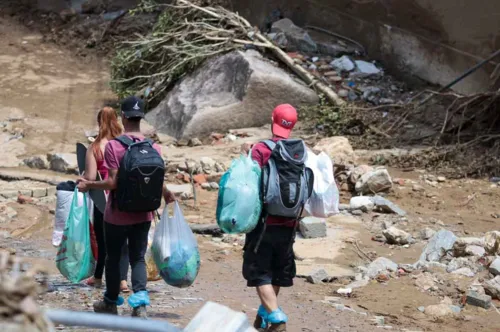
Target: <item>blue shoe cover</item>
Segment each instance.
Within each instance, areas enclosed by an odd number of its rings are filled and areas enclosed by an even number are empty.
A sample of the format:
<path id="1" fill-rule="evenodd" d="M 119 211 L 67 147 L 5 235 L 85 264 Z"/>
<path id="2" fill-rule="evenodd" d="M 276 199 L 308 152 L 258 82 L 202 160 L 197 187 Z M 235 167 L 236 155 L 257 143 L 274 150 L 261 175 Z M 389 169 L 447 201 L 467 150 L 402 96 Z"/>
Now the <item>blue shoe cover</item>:
<path id="1" fill-rule="evenodd" d="M 268 314 L 267 319 L 268 322 L 272 324 L 286 323 L 288 321 L 288 317 L 287 316 L 281 309 L 278 309 Z"/>
<path id="2" fill-rule="evenodd" d="M 267 318 L 269 314 L 268 313 L 266 309 L 265 309 L 263 305 L 260 305 L 260 306 L 257 313 L 261 318 L 262 320 L 261 328 L 265 329 L 266 327 L 267 329 L 268 322 Z"/>
<path id="3" fill-rule="evenodd" d="M 120 296 L 119 295 L 116 301 L 113 301 L 109 300 L 104 294 L 104 301 L 108 303 L 113 303 L 117 305 L 118 306 L 120 306 L 124 304 L 124 298 Z"/>
<path id="4" fill-rule="evenodd" d="M 135 308 L 139 307 L 143 305 L 145 306 L 149 306 L 150 304 L 150 300 L 147 291 L 141 291 L 131 295 L 128 299 L 128 303 L 130 307 Z"/>

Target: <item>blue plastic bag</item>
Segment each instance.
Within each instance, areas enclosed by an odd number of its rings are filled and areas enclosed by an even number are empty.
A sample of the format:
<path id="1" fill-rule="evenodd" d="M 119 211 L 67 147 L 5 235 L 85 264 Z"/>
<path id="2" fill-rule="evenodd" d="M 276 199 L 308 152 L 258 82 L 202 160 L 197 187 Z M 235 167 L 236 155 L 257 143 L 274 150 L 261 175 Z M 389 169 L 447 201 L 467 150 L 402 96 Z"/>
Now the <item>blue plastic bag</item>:
<path id="1" fill-rule="evenodd" d="M 189 226 L 185 221 L 179 204 L 176 201 L 174 209 L 174 214 L 172 218 L 169 217 L 167 208 L 164 209 L 159 223 L 155 228 L 153 243 L 151 249 L 154 261 L 159 271 L 160 275 L 166 283 L 172 286 L 182 288 L 191 286 L 194 282 L 198 274 L 200 266 L 200 257 L 197 242 L 195 237 Z"/>
<path id="2" fill-rule="evenodd" d="M 67 219 L 62 239 L 56 258 L 56 265 L 61 274 L 73 283 L 77 283 L 91 276 L 93 272 L 95 264 L 95 260 L 91 246 L 90 223 L 87 201 L 87 194 L 84 194 L 83 203 L 79 205 L 78 198 L 78 189 L 75 189 L 69 215 Z"/>
<path id="3" fill-rule="evenodd" d="M 261 214 L 262 208 L 262 204 L 260 192 L 261 169 L 257 163 L 252 160 L 250 156 L 241 156 L 240 158 L 233 161 L 231 167 L 221 178 L 217 205 L 216 218 L 219 227 L 226 233 L 232 234 L 241 233 L 247 233 L 253 230 L 256 226 Z"/>

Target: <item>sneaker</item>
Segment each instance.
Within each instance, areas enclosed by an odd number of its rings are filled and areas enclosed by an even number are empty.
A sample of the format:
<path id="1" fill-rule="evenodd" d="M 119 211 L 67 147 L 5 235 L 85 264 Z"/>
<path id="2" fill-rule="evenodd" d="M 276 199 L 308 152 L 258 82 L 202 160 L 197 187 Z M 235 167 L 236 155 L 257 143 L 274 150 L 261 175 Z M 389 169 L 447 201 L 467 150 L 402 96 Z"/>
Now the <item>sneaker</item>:
<path id="1" fill-rule="evenodd" d="M 266 331 L 269 332 L 286 332 L 286 323 L 279 323 L 277 324 L 270 324 L 270 325 Z"/>
<path id="2" fill-rule="evenodd" d="M 257 314 L 254 322 L 253 327 L 259 332 L 265 332 L 266 330 L 266 328 L 262 328 L 263 319 L 262 318 L 259 314 Z"/>
<path id="3" fill-rule="evenodd" d="M 95 314 L 96 313 L 103 313 L 107 314 L 118 315 L 117 305 L 115 304 L 111 304 L 107 302 L 103 301 L 96 301 L 98 302 L 94 302 L 93 306 Z"/>
<path id="4" fill-rule="evenodd" d="M 147 312 L 145 304 L 140 306 L 135 308 L 134 307 L 132 313 L 132 317 L 136 317 L 144 319 L 147 319 Z"/>

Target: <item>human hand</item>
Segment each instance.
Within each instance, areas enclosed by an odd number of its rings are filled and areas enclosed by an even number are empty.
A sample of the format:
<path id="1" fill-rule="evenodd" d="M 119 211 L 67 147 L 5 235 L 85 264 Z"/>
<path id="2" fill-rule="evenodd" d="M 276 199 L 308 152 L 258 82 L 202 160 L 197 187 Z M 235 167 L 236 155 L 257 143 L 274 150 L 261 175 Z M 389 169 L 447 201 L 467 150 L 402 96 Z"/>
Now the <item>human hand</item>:
<path id="1" fill-rule="evenodd" d="M 165 195 L 164 197 L 166 204 L 168 204 L 172 203 L 176 201 L 176 197 L 175 196 L 171 191 L 167 190 Z"/>
<path id="2" fill-rule="evenodd" d="M 77 187 L 79 191 L 80 192 L 84 193 L 89 191 L 90 188 L 88 188 L 88 180 L 84 178 L 79 178 L 77 181 Z"/>
<path id="3" fill-rule="evenodd" d="M 242 144 L 241 148 L 241 152 L 244 154 L 248 154 L 251 149 L 253 146 L 253 144 L 249 143 L 246 143 Z"/>

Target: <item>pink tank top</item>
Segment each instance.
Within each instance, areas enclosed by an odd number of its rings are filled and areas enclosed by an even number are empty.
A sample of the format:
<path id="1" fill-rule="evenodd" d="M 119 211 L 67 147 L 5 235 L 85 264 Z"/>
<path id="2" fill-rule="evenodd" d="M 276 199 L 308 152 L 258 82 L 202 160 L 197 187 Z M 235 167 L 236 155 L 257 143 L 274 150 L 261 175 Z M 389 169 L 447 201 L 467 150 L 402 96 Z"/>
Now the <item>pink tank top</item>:
<path id="1" fill-rule="evenodd" d="M 104 165 L 104 160 L 97 160 L 97 169 L 99 173 L 101 176 L 102 180 L 106 179 L 108 176 L 108 170 Z"/>

